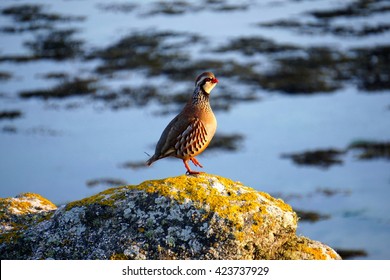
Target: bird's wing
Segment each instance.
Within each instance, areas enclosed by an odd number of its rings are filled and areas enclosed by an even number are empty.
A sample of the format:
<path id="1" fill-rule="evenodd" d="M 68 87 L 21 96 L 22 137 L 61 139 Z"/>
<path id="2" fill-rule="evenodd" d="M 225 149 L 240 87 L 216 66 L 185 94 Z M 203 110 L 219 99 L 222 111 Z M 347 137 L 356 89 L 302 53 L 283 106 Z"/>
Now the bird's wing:
<path id="1" fill-rule="evenodd" d="M 207 139 L 207 133 L 204 125 L 199 118 L 195 117 L 187 119 L 180 118 L 177 116 L 171 121 L 163 132 L 159 141 L 157 145 L 156 150 L 161 151 L 157 158 L 161 158 L 169 156 L 181 156 L 190 155 L 200 150 L 208 140 Z"/>
<path id="2" fill-rule="evenodd" d="M 175 150 L 174 148 L 176 141 L 177 136 L 181 133 L 181 129 L 180 128 L 185 125 L 184 121 L 180 118 L 180 114 L 173 119 L 171 121 L 164 130 L 157 144 L 156 149 L 156 153 L 159 152 L 157 156 L 157 159 L 163 158 L 169 156 L 174 155 L 176 151 Z"/>
<path id="3" fill-rule="evenodd" d="M 198 153 L 204 146 L 208 142 L 207 136 L 207 132 L 204 125 L 200 119 L 195 117 L 191 119 L 185 130 L 176 137 L 176 142 L 174 147 L 178 155 L 183 156 L 190 156 Z"/>

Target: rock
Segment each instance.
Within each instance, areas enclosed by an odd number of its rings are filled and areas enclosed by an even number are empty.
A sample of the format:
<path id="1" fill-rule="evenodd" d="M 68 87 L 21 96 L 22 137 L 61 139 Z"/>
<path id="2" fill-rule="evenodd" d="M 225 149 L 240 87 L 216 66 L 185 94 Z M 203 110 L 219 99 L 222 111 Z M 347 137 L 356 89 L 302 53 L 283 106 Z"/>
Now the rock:
<path id="1" fill-rule="evenodd" d="M 248 259 L 340 259 L 339 255 L 331 248 L 319 242 L 300 236 L 296 236 L 297 216 L 290 206 L 281 200 L 225 178 L 206 174 L 195 176 L 183 176 L 158 180 L 145 181 L 139 185 L 127 186 L 109 189 L 93 196 L 56 208 L 52 203 L 35 194 L 25 194 L 15 198 L 0 199 L 0 251 L 1 259 Z"/>
<path id="2" fill-rule="evenodd" d="M 20 230 L 25 229 L 45 219 L 49 218 L 57 207 L 53 203 L 37 194 L 25 193 L 12 198 L 0 198 L 0 241 L 4 242 L 4 239 L 7 235 L 10 236 Z"/>

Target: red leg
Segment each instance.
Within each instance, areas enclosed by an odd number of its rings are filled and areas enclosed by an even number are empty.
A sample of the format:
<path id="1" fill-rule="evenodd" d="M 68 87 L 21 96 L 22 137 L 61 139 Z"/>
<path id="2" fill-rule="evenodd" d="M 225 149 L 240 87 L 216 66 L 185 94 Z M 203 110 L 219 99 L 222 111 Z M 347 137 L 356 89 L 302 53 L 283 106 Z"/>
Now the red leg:
<path id="1" fill-rule="evenodd" d="M 203 167 L 198 160 L 194 157 L 189 159 L 193 162 L 194 165 L 199 167 L 203 168 Z"/>
<path id="2" fill-rule="evenodd" d="M 186 174 L 189 175 L 196 174 L 200 174 L 201 172 L 191 170 L 188 164 L 188 160 L 183 160 L 183 162 L 185 166 L 185 167 L 187 170 Z"/>

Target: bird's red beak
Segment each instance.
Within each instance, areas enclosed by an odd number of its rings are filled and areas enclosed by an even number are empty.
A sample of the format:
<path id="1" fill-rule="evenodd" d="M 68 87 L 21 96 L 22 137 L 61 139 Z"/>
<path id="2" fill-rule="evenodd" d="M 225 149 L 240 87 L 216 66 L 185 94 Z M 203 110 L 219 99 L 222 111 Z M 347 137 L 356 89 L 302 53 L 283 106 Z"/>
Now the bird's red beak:
<path id="1" fill-rule="evenodd" d="M 212 81 L 212 83 L 218 83 L 219 82 L 217 78 L 213 78 Z"/>

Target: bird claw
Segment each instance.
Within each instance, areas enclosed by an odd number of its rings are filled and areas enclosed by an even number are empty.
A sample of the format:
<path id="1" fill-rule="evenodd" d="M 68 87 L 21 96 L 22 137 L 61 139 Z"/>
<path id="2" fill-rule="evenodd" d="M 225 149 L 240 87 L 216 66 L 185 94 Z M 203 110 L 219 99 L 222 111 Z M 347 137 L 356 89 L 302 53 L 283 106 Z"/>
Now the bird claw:
<path id="1" fill-rule="evenodd" d="M 204 172 L 195 171 L 191 170 L 188 164 L 188 160 L 183 160 L 184 165 L 187 170 L 186 175 L 195 175 L 203 173 Z M 192 161 L 194 165 L 202 168 L 204 167 L 198 162 L 196 158 L 190 158 L 192 159 L 188 159 Z"/>
<path id="2" fill-rule="evenodd" d="M 186 175 L 196 175 L 204 173 L 204 172 L 195 171 L 191 170 L 187 170 Z"/>
<path id="3" fill-rule="evenodd" d="M 190 159 L 194 165 L 199 167 L 202 168 L 204 167 L 200 164 L 200 163 L 196 158 L 192 158 Z"/>

